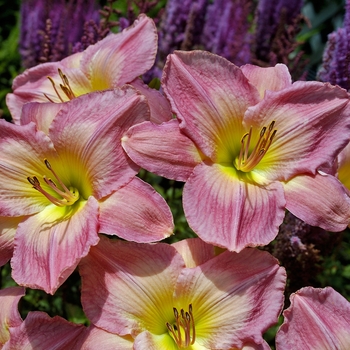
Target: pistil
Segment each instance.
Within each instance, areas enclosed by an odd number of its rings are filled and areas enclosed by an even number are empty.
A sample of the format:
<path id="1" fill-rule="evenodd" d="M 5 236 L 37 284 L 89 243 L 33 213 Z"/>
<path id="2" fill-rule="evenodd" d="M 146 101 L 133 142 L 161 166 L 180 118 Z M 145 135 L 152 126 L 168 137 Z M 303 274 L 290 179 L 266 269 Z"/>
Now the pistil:
<path id="1" fill-rule="evenodd" d="M 55 172 L 47 159 L 45 159 L 44 162 L 48 170 L 50 170 L 56 179 L 58 183 L 61 187 L 61 190 L 51 178 L 47 178 L 44 174 L 43 179 L 48 186 L 58 195 L 62 198 L 57 198 L 46 191 L 42 187 L 39 180 L 36 176 L 31 177 L 27 177 L 27 179 L 34 189 L 35 189 L 41 193 L 50 201 L 57 206 L 61 207 L 71 205 L 75 203 L 79 198 L 79 192 L 74 187 L 67 188 Z"/>
<path id="2" fill-rule="evenodd" d="M 188 311 L 184 311 L 184 309 L 180 309 L 180 314 L 175 306 L 173 309 L 175 320 L 173 325 L 167 322 L 166 325 L 169 331 L 176 343 L 179 348 L 185 348 L 189 346 L 194 344 L 196 335 L 195 330 L 195 324 L 192 309 L 192 304 L 189 304 L 189 308 Z"/>
<path id="3" fill-rule="evenodd" d="M 66 75 L 58 68 L 58 72 L 62 82 L 59 86 L 68 99 L 71 100 L 76 97 L 69 83 L 69 81 Z M 61 102 L 65 102 L 61 95 L 60 95 L 59 91 L 56 87 L 56 85 L 53 79 L 49 76 L 47 78 L 49 79 L 51 83 L 56 94 L 60 100 Z M 54 103 L 54 102 L 48 95 L 44 93 L 44 95 L 49 101 Z"/>
<path id="4" fill-rule="evenodd" d="M 252 133 L 252 126 L 248 133 L 244 134 L 241 140 L 241 147 L 239 156 L 235 160 L 234 164 L 236 169 L 244 172 L 248 172 L 253 170 L 259 163 L 267 152 L 272 143 L 277 131 L 278 130 L 274 129 L 275 121 L 272 121 L 268 128 L 263 127 L 260 132 L 259 138 L 253 150 L 249 155 L 249 150 L 251 141 Z"/>

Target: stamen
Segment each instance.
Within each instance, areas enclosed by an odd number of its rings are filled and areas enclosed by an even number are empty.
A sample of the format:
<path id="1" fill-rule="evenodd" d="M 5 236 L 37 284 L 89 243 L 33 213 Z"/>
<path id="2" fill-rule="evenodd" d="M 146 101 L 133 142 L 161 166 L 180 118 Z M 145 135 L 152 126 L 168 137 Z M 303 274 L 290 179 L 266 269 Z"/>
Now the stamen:
<path id="1" fill-rule="evenodd" d="M 71 100 L 76 97 L 69 83 L 68 77 L 58 68 L 58 73 L 61 79 L 62 83 L 60 84 L 59 85 L 61 89 L 68 99 Z M 65 102 L 61 95 L 60 94 L 53 79 L 49 76 L 46 77 L 50 80 L 50 81 L 57 96 L 61 102 Z M 54 103 L 54 102 L 45 92 L 44 95 L 50 102 Z"/>
<path id="2" fill-rule="evenodd" d="M 249 133 L 244 134 L 241 140 L 241 147 L 239 155 L 235 160 L 234 164 L 236 169 L 244 172 L 248 172 L 252 170 L 257 166 L 268 150 L 272 143 L 277 131 L 278 130 L 274 129 L 275 121 L 272 121 L 268 127 L 263 127 L 260 132 L 259 138 L 253 150 L 249 156 L 249 149 L 251 140 L 252 130 L 251 126 Z"/>
<path id="3" fill-rule="evenodd" d="M 53 174 L 64 191 L 60 190 L 55 183 L 51 178 L 47 178 L 44 174 L 43 178 L 46 184 L 57 194 L 63 198 L 57 198 L 46 191 L 42 188 L 40 182 L 36 176 L 31 177 L 27 177 L 27 179 L 34 189 L 35 189 L 41 193 L 50 201 L 57 206 L 61 207 L 74 204 L 79 198 L 79 192 L 75 188 L 71 187 L 68 189 L 54 171 L 51 166 L 51 165 L 47 159 L 45 159 L 44 162 L 46 166 Z"/>
<path id="4" fill-rule="evenodd" d="M 167 322 L 166 325 L 175 342 L 179 348 L 186 348 L 191 345 L 195 344 L 195 327 L 192 309 L 192 304 L 190 304 L 188 312 L 181 309 L 179 314 L 178 310 L 174 307 L 173 309 L 175 321 L 176 324 L 172 325 Z M 183 334 L 185 339 L 183 341 Z"/>

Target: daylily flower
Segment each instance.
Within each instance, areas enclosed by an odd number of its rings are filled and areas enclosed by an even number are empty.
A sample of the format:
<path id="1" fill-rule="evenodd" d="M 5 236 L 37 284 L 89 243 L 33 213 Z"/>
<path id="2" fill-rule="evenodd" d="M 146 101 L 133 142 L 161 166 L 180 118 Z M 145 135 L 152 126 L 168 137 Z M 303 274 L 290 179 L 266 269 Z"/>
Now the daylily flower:
<path id="1" fill-rule="evenodd" d="M 290 296 L 291 306 L 283 312 L 284 318 L 284 322 L 278 331 L 276 337 L 276 350 L 313 349 L 327 349 L 348 350 L 350 347 L 350 303 L 341 295 L 332 288 L 328 287 L 321 289 L 319 288 L 305 287 Z"/>
<path id="2" fill-rule="evenodd" d="M 164 199 L 149 185 L 135 177 L 139 169 L 127 156 L 121 146 L 120 138 L 131 125 L 149 119 L 149 112 L 145 98 L 133 88 L 127 86 L 119 90 L 90 93 L 67 103 L 58 105 L 57 115 L 53 118 L 46 118 L 47 105 L 52 112 L 52 104 L 28 104 L 23 108 L 24 119 L 32 119 L 38 122 L 17 126 L 0 119 L 0 176 L 2 180 L 0 184 L 0 200 L 1 232 L 0 247 L 8 256 L 10 247 L 4 244 L 3 234 L 8 234 L 12 242 L 13 256 L 11 260 L 12 276 L 18 284 L 34 288 L 39 288 L 53 294 L 76 267 L 82 257 L 88 254 L 90 246 L 97 244 L 99 238 L 97 233 L 115 234 L 124 239 L 140 242 L 148 242 L 160 240 L 170 235 L 173 229 L 172 215 Z"/>
<path id="3" fill-rule="evenodd" d="M 134 339 L 133 349 L 227 349 L 247 347 L 265 349 L 269 349 L 261 334 L 277 321 L 283 302 L 283 293 L 286 277 L 284 268 L 278 266 L 277 260 L 267 253 L 250 247 L 239 253 L 225 251 L 216 256 L 214 247 L 205 243 L 198 238 L 186 240 L 171 245 L 163 244 L 139 244 L 108 239 L 102 236 L 100 241 L 80 263 L 79 270 L 82 277 L 82 302 L 85 313 L 94 325 L 110 333 L 122 336 L 131 335 Z"/>
<path id="4" fill-rule="evenodd" d="M 303 205 L 303 194 L 295 190 L 299 183 L 290 183 L 298 177 L 317 176 L 319 167 L 331 167 L 335 157 L 349 140 L 350 113 L 349 96 L 345 90 L 327 83 L 311 82 L 296 82 L 292 85 L 290 75 L 286 66 L 280 64 L 270 68 L 262 68 L 251 65 L 244 66 L 240 69 L 223 58 L 203 51 L 178 52 L 169 56 L 163 75 L 162 84 L 177 119 L 158 125 L 148 122 L 133 126 L 123 138 L 122 145 L 130 157 L 138 164 L 148 170 L 168 178 L 186 182 L 183 192 L 184 212 L 191 228 L 205 241 L 237 252 L 248 246 L 268 244 L 276 235 L 284 217 L 285 207 L 292 212 L 309 212 Z M 318 213 L 317 208 L 322 197 L 317 195 L 313 208 L 316 212 L 317 222 L 325 229 L 340 230 L 345 228 L 350 216 L 350 202 L 345 196 L 326 202 L 326 207 Z M 343 208 L 334 219 L 332 215 L 339 207 Z M 320 219 L 326 211 L 327 217 Z"/>
<path id="5" fill-rule="evenodd" d="M 150 89 L 139 81 L 138 77 L 150 69 L 154 62 L 157 50 L 157 31 L 153 20 L 142 14 L 138 18 L 132 26 L 117 34 L 111 34 L 94 45 L 89 46 L 86 50 L 67 57 L 59 62 L 44 63 L 29 69 L 15 78 L 13 82 L 13 92 L 7 95 L 6 101 L 15 123 L 20 124 L 22 106 L 28 102 L 52 102 L 59 103 L 71 100 L 89 92 L 114 88 L 133 82 L 136 88 L 140 90 L 148 99 L 152 110 L 151 117 L 153 121 L 158 122 L 169 120 L 172 116 L 167 102 L 163 95 L 156 90 Z"/>

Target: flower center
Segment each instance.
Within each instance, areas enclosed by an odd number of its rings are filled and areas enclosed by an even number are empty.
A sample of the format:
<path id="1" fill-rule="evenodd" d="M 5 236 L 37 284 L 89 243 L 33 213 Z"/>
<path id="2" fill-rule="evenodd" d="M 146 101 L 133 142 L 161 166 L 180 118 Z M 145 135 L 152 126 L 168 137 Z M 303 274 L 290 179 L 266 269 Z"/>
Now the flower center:
<path id="1" fill-rule="evenodd" d="M 71 100 L 76 97 L 69 83 L 69 81 L 66 75 L 58 68 L 58 72 L 62 82 L 59 85 L 62 91 L 66 96 L 69 100 Z M 49 76 L 47 78 L 49 79 L 52 85 L 54 90 L 61 102 L 65 102 L 65 101 L 61 96 L 58 89 L 57 90 L 56 85 L 53 79 Z M 54 103 L 54 101 L 44 93 L 44 95 L 49 101 Z"/>
<path id="2" fill-rule="evenodd" d="M 241 147 L 239 155 L 234 161 L 234 165 L 236 169 L 244 172 L 249 172 L 256 167 L 267 152 L 278 130 L 274 129 L 275 121 L 272 121 L 267 129 L 265 126 L 261 129 L 259 138 L 253 150 L 249 153 L 250 146 L 252 133 L 252 126 L 249 132 L 244 134 L 241 140 Z"/>
<path id="3" fill-rule="evenodd" d="M 195 340 L 195 326 L 194 319 L 192 311 L 192 304 L 189 304 L 188 312 L 183 309 L 180 310 L 180 314 L 175 307 L 173 308 L 175 320 L 173 324 L 167 322 L 166 325 L 171 335 L 179 348 L 185 348 L 189 346 L 194 344 Z"/>
<path id="4" fill-rule="evenodd" d="M 72 187 L 68 189 L 53 170 L 49 161 L 45 158 L 44 162 L 46 166 L 52 173 L 61 187 L 63 189 L 59 189 L 55 182 L 51 178 L 47 178 L 44 174 L 43 179 L 48 186 L 61 198 L 57 198 L 46 191 L 42 188 L 40 182 L 36 176 L 31 177 L 27 177 L 27 179 L 34 189 L 35 189 L 41 193 L 49 200 L 54 204 L 59 207 L 68 206 L 74 204 L 79 198 L 79 193 L 77 189 Z"/>

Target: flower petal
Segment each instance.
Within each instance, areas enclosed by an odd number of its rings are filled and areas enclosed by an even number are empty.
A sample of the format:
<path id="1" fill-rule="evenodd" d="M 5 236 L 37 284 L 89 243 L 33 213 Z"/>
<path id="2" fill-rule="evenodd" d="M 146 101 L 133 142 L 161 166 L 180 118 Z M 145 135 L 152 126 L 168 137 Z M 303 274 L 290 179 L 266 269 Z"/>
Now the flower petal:
<path id="1" fill-rule="evenodd" d="M 201 160 L 200 154 L 192 141 L 180 132 L 177 119 L 158 125 L 149 122 L 144 122 L 129 129 L 122 139 L 122 146 L 133 161 L 145 169 L 164 177 L 181 181 L 186 181 L 193 169 Z"/>
<path id="2" fill-rule="evenodd" d="M 92 188 L 92 194 L 98 199 L 107 195 L 129 182 L 136 174 L 139 168 L 127 156 L 122 148 L 120 139 L 127 129 L 134 124 L 149 119 L 148 107 L 144 97 L 131 87 L 127 86 L 121 89 L 90 93 L 65 104 L 52 123 L 50 130 L 50 136 L 61 158 L 67 165 L 63 170 L 66 174 L 60 173 L 63 179 L 82 178 L 89 177 L 86 181 Z"/>
<path id="3" fill-rule="evenodd" d="M 2 266 L 8 262 L 11 258 L 13 254 L 14 242 L 14 238 L 17 228 L 18 224 L 27 217 L 0 217 L 0 266 Z"/>
<path id="4" fill-rule="evenodd" d="M 346 91 L 338 87 L 318 82 L 296 82 L 289 88 L 275 92 L 267 91 L 264 99 L 258 104 L 248 109 L 243 122 L 248 126 L 252 126 L 258 133 L 263 126 L 268 127 L 272 121 L 275 121 L 274 127 L 277 131 L 272 143 L 266 154 L 255 168 L 255 172 L 270 180 L 288 181 L 292 177 L 301 173 L 315 174 L 317 169 L 322 165 L 326 164 L 330 167 L 339 151 L 349 142 L 350 129 L 350 112 L 349 97 Z"/>
<path id="5" fill-rule="evenodd" d="M 167 333 L 166 322 L 173 317 L 173 293 L 177 277 L 184 265 L 182 258 L 172 246 L 165 244 L 141 244 L 112 240 L 101 236 L 100 242 L 96 247 L 92 247 L 88 256 L 81 261 L 79 270 L 82 277 L 82 301 L 84 312 L 93 324 L 107 331 L 121 335 L 130 334 L 134 337 L 141 332 L 147 330 L 154 334 L 160 334 Z"/>
<path id="6" fill-rule="evenodd" d="M 100 201 L 100 214 L 99 219 L 100 227 L 99 231 L 108 234 L 114 234 L 126 240 L 143 243 L 152 242 L 164 239 L 172 234 L 174 227 L 172 214 L 169 207 L 161 195 L 154 190 L 152 186 L 135 177 L 132 181 L 105 199 Z"/>
<path id="7" fill-rule="evenodd" d="M 153 21 L 142 13 L 135 21 L 133 25 L 127 28 L 120 33 L 110 35 L 93 45 L 88 47 L 84 53 L 81 63 L 82 70 L 91 82 L 93 90 L 102 90 L 123 85 L 130 82 L 147 71 L 153 66 L 157 50 L 157 30 Z"/>
<path id="8" fill-rule="evenodd" d="M 262 333 L 266 331 L 271 325 L 275 324 L 282 309 L 284 298 L 283 294 L 286 278 L 286 274 L 284 268 L 278 266 L 278 261 L 268 253 L 260 251 L 256 249 L 248 248 L 237 254 L 226 251 L 196 268 L 185 268 L 179 276 L 174 296 L 175 306 L 192 304 L 196 330 L 196 342 L 208 349 L 224 349 L 241 348 L 245 343 L 250 342 L 257 344 L 263 344 Z"/>
<path id="9" fill-rule="evenodd" d="M 285 202 L 282 185 L 276 182 L 264 187 L 253 184 L 235 172 L 234 168 L 226 168 L 219 165 L 202 163 L 195 168 L 193 173 L 185 184 L 183 195 L 183 203 L 185 215 L 191 228 L 206 242 L 239 252 L 246 246 L 265 245 L 274 239 L 278 232 L 278 227 L 283 222 Z"/>
<path id="10" fill-rule="evenodd" d="M 86 203 L 82 201 L 70 207 L 57 207 L 53 205 L 49 206 L 41 212 L 31 217 L 19 224 L 15 239 L 15 247 L 11 265 L 13 270 L 12 275 L 14 279 L 18 284 L 34 288 L 44 289 L 47 293 L 53 294 L 57 289 L 68 277 L 78 264 L 81 258 L 86 256 L 91 246 L 97 244 L 99 239 L 97 234 L 98 228 L 98 202 L 91 196 Z"/>
<path id="11" fill-rule="evenodd" d="M 157 90 L 149 88 L 148 85 L 144 84 L 142 80 L 138 78 L 138 79 L 133 80 L 130 84 L 143 94 L 147 99 L 148 104 L 150 109 L 150 121 L 156 124 L 160 124 L 167 121 L 171 120 L 173 115 L 172 114 L 170 105 L 168 101 L 163 94 L 162 94 Z"/>
<path id="12" fill-rule="evenodd" d="M 329 231 L 338 232 L 344 230 L 350 222 L 350 199 L 341 183 L 334 176 L 325 174 L 318 174 L 314 176 L 301 175 L 293 178 L 284 185 L 285 194 L 287 203 L 286 208 L 293 214 L 311 226 L 317 226 Z"/>
<path id="13" fill-rule="evenodd" d="M 80 350 L 94 350 L 98 349 L 109 350 L 132 350 L 134 341 L 132 337 L 128 336 L 122 337 L 105 331 L 99 328 L 92 325 L 88 328 L 86 337 L 84 341 L 81 345 Z"/>
<path id="14" fill-rule="evenodd" d="M 169 56 L 164 70 L 162 82 L 164 91 L 170 102 L 173 110 L 180 121 L 180 127 L 183 131 L 205 155 L 215 161 L 217 149 L 225 148 L 235 142 L 235 148 L 240 148 L 240 138 L 244 133 L 242 122 L 244 113 L 248 107 L 257 103 L 260 99 L 257 91 L 248 81 L 239 68 L 222 57 L 203 51 L 195 51 L 187 52 L 177 51 Z M 240 136 L 235 139 L 230 136 L 227 130 L 232 130 Z"/>
<path id="15" fill-rule="evenodd" d="M 305 287 L 290 296 L 291 306 L 283 312 L 284 318 L 284 322 L 278 331 L 276 337 L 276 345 L 279 350 L 310 349 L 333 349 L 346 350 L 350 348 L 350 332 L 349 328 L 350 320 L 350 303 L 342 296 L 329 286 L 323 289 L 317 288 Z"/>
<path id="16" fill-rule="evenodd" d="M 180 253 L 184 260 L 187 267 L 195 267 L 202 264 L 208 260 L 216 256 L 216 248 L 212 245 L 206 243 L 198 238 L 192 238 L 190 239 L 185 239 L 172 244 L 173 247 Z"/>
<path id="17" fill-rule="evenodd" d="M 27 179 L 30 176 L 46 174 L 47 170 L 43 160 L 46 158 L 55 158 L 56 154 L 51 141 L 43 132 L 37 132 L 34 123 L 22 126 L 14 125 L 3 120 L 0 120 L 0 177 L 3 181 L 0 181 L 0 216 L 14 216 L 31 215 L 41 210 L 50 203 L 43 195 L 33 188 Z"/>
<path id="18" fill-rule="evenodd" d="M 44 131 L 43 132 L 48 135 L 49 133 L 49 128 L 53 120 L 65 104 L 59 103 L 53 103 L 49 102 L 47 103 L 43 103 L 31 102 L 33 103 L 28 103 L 23 106 L 22 110 L 21 121 L 20 119 L 21 125 L 25 125 L 31 122 L 35 122 L 38 130 Z"/>
<path id="19" fill-rule="evenodd" d="M 16 124 L 20 124 L 21 111 L 24 104 L 30 102 L 46 102 L 50 101 L 44 95 L 45 92 L 54 102 L 60 102 L 60 101 L 55 92 L 50 81 L 47 77 L 52 77 L 56 80 L 57 77 L 59 77 L 58 72 L 59 68 L 64 70 L 64 67 L 60 63 L 54 62 L 40 64 L 32 68 L 26 70 L 15 78 L 12 86 L 13 92 L 6 95 L 6 103 Z"/>
<path id="20" fill-rule="evenodd" d="M 265 90 L 278 91 L 288 87 L 292 84 L 292 80 L 287 66 L 283 64 L 278 64 L 273 67 L 261 67 L 249 64 L 240 67 L 244 74 L 252 84 L 254 86 L 258 89 L 261 98 L 264 98 Z"/>
<path id="21" fill-rule="evenodd" d="M 86 328 L 85 326 L 72 323 L 58 316 L 52 318 L 43 312 L 35 311 L 37 312 L 29 312 L 26 318 L 21 325 L 10 330 L 11 336 L 9 342 L 4 346 L 3 350 L 21 349 L 36 350 L 57 350 L 74 349 L 78 350 L 76 346 L 84 335 Z"/>
<path id="22" fill-rule="evenodd" d="M 1 306 L 0 311 L 0 349 L 8 341 L 10 337 L 9 330 L 10 327 L 17 327 L 22 323 L 22 319 L 18 311 L 18 303 L 21 297 L 25 295 L 25 289 L 22 287 L 11 287 L 0 290 L 0 302 Z"/>

